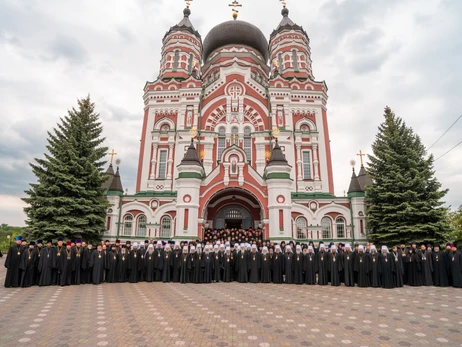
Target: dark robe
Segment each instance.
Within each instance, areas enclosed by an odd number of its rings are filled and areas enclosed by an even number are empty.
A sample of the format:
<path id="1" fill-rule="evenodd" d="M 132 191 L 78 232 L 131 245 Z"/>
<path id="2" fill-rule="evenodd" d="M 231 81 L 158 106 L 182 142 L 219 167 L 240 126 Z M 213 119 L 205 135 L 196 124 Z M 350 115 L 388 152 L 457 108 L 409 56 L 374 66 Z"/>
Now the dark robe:
<path id="1" fill-rule="evenodd" d="M 72 284 L 76 285 L 80 285 L 82 282 L 82 261 L 84 252 L 82 247 L 76 248 L 78 247 L 73 247 L 72 250 L 74 254 L 74 268 L 72 280 Z"/>
<path id="2" fill-rule="evenodd" d="M 293 256 L 293 283 L 296 284 L 303 284 L 304 280 L 303 276 L 304 266 L 304 257 L 303 253 L 295 253 Z"/>
<path id="3" fill-rule="evenodd" d="M 304 279 L 304 283 L 312 285 L 316 284 L 317 258 L 317 257 L 314 252 L 310 254 L 309 252 L 305 254 L 303 258 L 304 262 L 304 271 L 305 275 Z"/>
<path id="4" fill-rule="evenodd" d="M 355 271 L 358 275 L 358 287 L 368 287 L 370 286 L 370 282 L 369 273 L 371 269 L 371 260 L 369 255 L 365 253 L 360 253 L 358 252 L 355 256 L 355 268 L 354 266 Z"/>
<path id="5" fill-rule="evenodd" d="M 148 250 L 144 258 L 145 268 L 145 281 L 148 282 L 153 282 L 155 278 L 155 255 L 154 251 L 150 254 Z"/>
<path id="6" fill-rule="evenodd" d="M 37 254 L 37 258 L 35 263 L 34 278 L 34 283 L 35 285 L 39 285 L 40 279 L 40 273 L 38 267 L 42 249 L 43 251 L 43 245 L 42 247 L 38 247 L 36 248 Z"/>
<path id="7" fill-rule="evenodd" d="M 60 246 L 62 247 L 57 246 L 56 249 L 56 264 L 55 262 L 56 267 L 53 273 L 53 283 L 60 286 L 61 282 L 60 278 L 61 276 L 61 267 L 63 266 L 64 262 L 65 261 L 63 261 L 66 256 L 65 252 L 66 246 Z"/>
<path id="8" fill-rule="evenodd" d="M 394 265 L 395 267 L 393 256 L 388 253 L 385 254 L 381 253 L 378 258 L 378 269 L 380 277 L 380 282 L 382 287 L 389 289 L 394 288 L 393 271 Z"/>
<path id="9" fill-rule="evenodd" d="M 190 282 L 193 283 L 203 283 L 203 272 L 202 260 L 204 256 L 205 255 L 201 252 L 202 253 L 195 252 L 191 258 L 191 261 L 192 273 L 190 277 Z"/>
<path id="10" fill-rule="evenodd" d="M 141 256 L 139 250 L 132 250 L 129 255 L 128 258 L 128 266 L 129 274 L 128 281 L 131 283 L 138 283 L 139 279 L 139 265 L 141 260 Z"/>
<path id="11" fill-rule="evenodd" d="M 110 283 L 114 283 L 118 282 L 117 273 L 117 251 L 109 251 L 106 257 L 106 263 L 107 273 L 106 282 Z"/>
<path id="12" fill-rule="evenodd" d="M 166 283 L 171 281 L 173 265 L 173 257 L 172 252 L 168 251 L 164 251 L 162 258 L 163 259 L 162 274 L 162 282 Z"/>
<path id="13" fill-rule="evenodd" d="M 419 254 L 420 256 L 421 265 L 422 285 L 427 286 L 433 286 L 433 279 L 432 277 L 433 267 L 431 255 L 431 252 L 424 251 Z"/>
<path id="14" fill-rule="evenodd" d="M 241 250 L 238 254 L 236 259 L 235 260 L 235 266 L 237 273 L 237 281 L 241 283 L 247 283 L 248 281 L 249 256 L 248 252 L 244 250 L 244 251 Z"/>
<path id="15" fill-rule="evenodd" d="M 233 281 L 237 281 L 238 277 L 238 270 L 236 264 L 239 255 L 239 251 L 237 248 L 232 252 L 233 254 L 233 260 L 234 258 L 233 267 Z"/>
<path id="16" fill-rule="evenodd" d="M 198 283 L 211 283 L 212 281 L 214 269 L 214 259 L 213 253 L 208 253 L 206 252 L 202 255 L 201 266 L 203 273 L 203 280 L 199 282 L 195 282 Z"/>
<path id="17" fill-rule="evenodd" d="M 123 283 L 128 281 L 128 265 L 129 263 L 128 254 L 126 251 L 125 253 L 119 252 L 117 256 L 117 263 L 116 276 L 117 282 Z"/>
<path id="18" fill-rule="evenodd" d="M 262 252 L 260 260 L 261 276 L 261 282 L 264 283 L 270 283 L 271 281 L 271 270 L 272 266 L 271 264 L 272 260 L 269 254 L 263 254 Z"/>
<path id="19" fill-rule="evenodd" d="M 72 284 L 73 273 L 75 269 L 75 255 L 72 249 L 64 248 L 59 258 L 58 265 L 59 281 L 59 285 L 63 286 Z"/>
<path id="20" fill-rule="evenodd" d="M 449 284 L 448 273 L 450 268 L 449 259 L 445 251 L 441 251 L 437 252 L 432 252 L 432 263 L 434 278 L 434 285 L 437 286 L 447 287 Z"/>
<path id="21" fill-rule="evenodd" d="M 95 284 L 99 284 L 103 282 L 104 278 L 105 267 L 105 263 L 106 259 L 104 255 L 104 253 L 105 252 L 96 250 L 91 253 L 90 264 L 89 263 L 91 270 L 92 268 L 92 283 Z"/>
<path id="22" fill-rule="evenodd" d="M 224 253 L 221 265 L 223 269 L 223 274 L 222 281 L 225 282 L 231 282 L 233 281 L 234 271 L 234 253 L 230 251 L 229 255 L 228 253 Z"/>
<path id="23" fill-rule="evenodd" d="M 213 277 L 213 281 L 218 282 L 220 282 L 221 278 L 220 279 L 221 273 L 221 264 L 222 260 L 221 258 L 222 256 L 220 251 L 215 252 L 211 253 L 213 256 L 214 268 Z"/>
<path id="24" fill-rule="evenodd" d="M 284 256 L 284 260 L 283 267 L 285 278 L 285 283 L 288 284 L 293 284 L 294 282 L 294 277 L 293 273 L 294 269 L 294 256 L 292 252 L 287 252 Z"/>
<path id="25" fill-rule="evenodd" d="M 249 255 L 249 277 L 248 279 L 250 283 L 259 283 L 260 277 L 259 279 L 260 265 L 260 254 L 252 252 Z"/>
<path id="26" fill-rule="evenodd" d="M 192 268 L 192 264 L 190 260 L 190 258 L 194 257 L 194 254 L 188 254 L 182 253 L 180 257 L 180 283 L 189 283 L 190 281 L 190 277 Z"/>
<path id="27" fill-rule="evenodd" d="M 340 261 L 341 257 L 340 254 L 336 253 L 334 254 L 333 252 L 329 254 L 328 259 L 328 269 L 329 269 L 331 285 L 334 286 L 340 286 L 340 271 L 342 270 L 341 259 Z"/>
<path id="28" fill-rule="evenodd" d="M 172 282 L 180 282 L 181 262 L 181 253 L 180 249 L 175 249 L 173 252 L 172 259 L 173 257 L 172 274 Z"/>
<path id="29" fill-rule="evenodd" d="M 156 273 L 155 274 L 155 281 L 158 282 L 162 281 L 163 258 L 164 249 L 157 247 L 154 251 L 155 256 L 155 261 L 154 261 Z"/>
<path id="30" fill-rule="evenodd" d="M 93 251 L 93 249 L 88 249 L 87 247 L 83 247 L 82 249 L 81 270 L 81 283 L 84 284 L 90 284 L 92 281 L 92 276 L 90 267 L 90 263 L 91 255 Z"/>
<path id="31" fill-rule="evenodd" d="M 406 284 L 407 284 L 407 271 L 408 265 L 407 260 L 408 250 L 405 248 L 400 248 L 398 251 L 398 253 L 401 259 L 402 265 L 403 263 L 403 283 Z"/>
<path id="32" fill-rule="evenodd" d="M 21 272 L 20 267 L 21 257 L 24 250 L 23 246 L 14 245 L 9 248 L 5 262 L 5 266 L 7 269 L 4 286 L 7 288 L 14 287 L 20 287 L 21 277 Z"/>
<path id="33" fill-rule="evenodd" d="M 272 262 L 272 282 L 278 284 L 283 283 L 283 267 L 284 257 L 282 253 L 275 252 L 273 255 Z"/>
<path id="34" fill-rule="evenodd" d="M 372 287 L 379 287 L 381 286 L 379 270 L 379 258 L 380 254 L 376 252 L 370 254 L 371 265 L 370 278 L 370 283 Z"/>
<path id="35" fill-rule="evenodd" d="M 52 247 L 44 247 L 41 251 L 40 258 L 38 262 L 38 270 L 40 274 L 39 286 L 49 286 L 53 284 L 53 270 L 56 266 L 56 249 Z"/>
<path id="36" fill-rule="evenodd" d="M 139 252 L 140 260 L 139 258 L 138 269 L 138 281 L 143 282 L 145 281 L 145 259 L 146 251 L 144 248 L 140 248 Z"/>
<path id="37" fill-rule="evenodd" d="M 398 252 L 394 253 L 393 251 L 391 254 L 392 255 L 393 265 L 392 272 L 393 270 L 393 286 L 396 287 L 403 287 L 404 285 L 404 267 L 402 255 Z"/>
<path id="38" fill-rule="evenodd" d="M 420 258 L 418 254 L 414 253 L 409 253 L 406 259 L 407 265 L 407 284 L 411 286 L 422 286 L 421 269 Z"/>
<path id="39" fill-rule="evenodd" d="M 19 267 L 22 271 L 20 287 L 29 287 L 35 284 L 35 271 L 37 260 L 37 254 L 38 254 L 36 249 L 25 249 L 21 256 L 21 261 Z"/>
<path id="40" fill-rule="evenodd" d="M 341 255 L 340 259 L 342 264 L 343 272 L 344 275 L 343 278 L 346 287 L 347 286 L 353 286 L 355 285 L 354 278 L 354 271 L 355 253 L 350 251 L 349 252 L 345 251 Z"/>
<path id="41" fill-rule="evenodd" d="M 318 277 L 318 285 L 327 285 L 328 283 L 328 276 L 329 266 L 328 255 L 325 251 L 321 251 L 319 252 L 318 252 L 316 261 Z"/>
<path id="42" fill-rule="evenodd" d="M 452 286 L 457 288 L 461 288 L 462 286 L 462 254 L 458 251 L 454 251 L 450 253 L 450 264 L 452 280 Z"/>

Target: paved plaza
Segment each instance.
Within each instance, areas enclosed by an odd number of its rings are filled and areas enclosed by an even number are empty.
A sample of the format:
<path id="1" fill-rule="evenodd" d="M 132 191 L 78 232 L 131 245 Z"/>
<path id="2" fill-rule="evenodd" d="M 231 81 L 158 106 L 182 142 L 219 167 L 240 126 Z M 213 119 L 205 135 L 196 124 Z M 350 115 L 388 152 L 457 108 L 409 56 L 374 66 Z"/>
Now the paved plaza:
<path id="1" fill-rule="evenodd" d="M 199 285 L 171 283 L 157 283 L 85 285 L 66 287 L 40 287 L 7 289 L 3 287 L 5 269 L 2 265 L 0 272 L 0 346 L 202 346 L 336 346 L 341 345 L 364 346 L 462 346 L 462 289 L 424 287 L 387 290 L 323 286 L 225 283 Z"/>

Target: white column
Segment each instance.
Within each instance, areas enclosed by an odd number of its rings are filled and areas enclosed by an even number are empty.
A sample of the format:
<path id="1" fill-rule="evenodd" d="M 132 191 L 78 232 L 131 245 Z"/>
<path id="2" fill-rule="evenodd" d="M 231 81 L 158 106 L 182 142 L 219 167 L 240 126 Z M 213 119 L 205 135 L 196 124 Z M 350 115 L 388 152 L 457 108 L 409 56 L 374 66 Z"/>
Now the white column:
<path id="1" fill-rule="evenodd" d="M 238 182 L 239 186 L 243 186 L 244 182 L 244 175 L 243 171 L 245 163 L 238 163 Z"/>
<path id="2" fill-rule="evenodd" d="M 297 162 L 297 180 L 301 181 L 302 179 L 303 181 L 302 166 L 302 161 L 301 150 L 301 146 L 302 145 L 298 144 L 296 146 L 297 159 L 296 164 Z"/>
<path id="3" fill-rule="evenodd" d="M 313 157 L 314 175 L 314 180 L 319 180 L 319 163 L 318 159 L 317 150 L 318 145 L 317 144 L 313 144 L 312 147 L 313 151 Z"/>
<path id="4" fill-rule="evenodd" d="M 173 150 L 174 144 L 170 142 L 169 147 L 167 166 L 167 174 L 166 176 L 167 180 L 171 180 L 172 178 L 172 172 L 173 154 Z"/>
<path id="5" fill-rule="evenodd" d="M 157 160 L 156 159 L 158 145 L 156 141 L 155 143 L 152 143 L 152 153 L 151 166 L 151 170 L 150 179 L 155 179 L 155 173 Z"/>

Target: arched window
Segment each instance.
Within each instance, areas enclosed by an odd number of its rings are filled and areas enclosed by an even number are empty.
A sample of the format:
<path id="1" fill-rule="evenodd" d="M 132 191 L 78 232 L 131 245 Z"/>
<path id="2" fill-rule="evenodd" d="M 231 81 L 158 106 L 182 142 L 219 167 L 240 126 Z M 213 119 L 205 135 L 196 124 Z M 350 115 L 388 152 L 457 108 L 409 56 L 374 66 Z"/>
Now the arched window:
<path id="1" fill-rule="evenodd" d="M 292 50 L 292 56 L 293 66 L 296 71 L 299 69 L 298 62 L 298 57 L 297 52 L 294 48 L 294 50 Z"/>
<path id="2" fill-rule="evenodd" d="M 226 136 L 225 131 L 226 133 L 225 127 L 220 127 L 218 131 L 218 147 L 217 145 L 218 151 L 217 156 L 217 160 L 221 160 L 221 158 L 222 154 L 225 149 L 226 145 Z"/>
<path id="3" fill-rule="evenodd" d="M 243 148 L 246 155 L 248 161 L 250 162 L 251 160 L 252 145 L 251 138 L 251 128 L 249 127 L 245 127 L 244 130 L 244 148 Z"/>
<path id="4" fill-rule="evenodd" d="M 177 50 L 174 52 L 174 56 L 173 69 L 175 72 L 178 68 L 179 64 L 179 50 Z"/>
<path id="5" fill-rule="evenodd" d="M 162 218 L 161 223 L 161 233 L 160 233 L 162 238 L 170 238 L 171 234 L 171 218 L 167 216 L 166 216 Z"/>
<path id="6" fill-rule="evenodd" d="M 336 220 L 336 224 L 337 238 L 344 238 L 345 236 L 345 221 L 343 218 L 339 217 Z"/>
<path id="7" fill-rule="evenodd" d="M 237 127 L 233 127 L 231 130 L 231 143 L 237 145 L 238 145 L 238 140 L 239 136 L 238 133 L 238 129 Z"/>
<path id="8" fill-rule="evenodd" d="M 129 215 L 124 218 L 124 235 L 126 236 L 130 236 L 132 233 L 132 227 L 133 217 Z"/>
<path id="9" fill-rule="evenodd" d="M 303 239 L 307 238 L 307 222 L 305 218 L 303 217 L 299 217 L 296 222 L 297 230 L 297 238 L 299 239 Z"/>
<path id="10" fill-rule="evenodd" d="M 324 217 L 321 222 L 322 228 L 322 233 L 323 239 L 327 239 L 331 238 L 331 222 L 330 218 L 326 217 Z"/>
<path id="11" fill-rule="evenodd" d="M 146 216 L 143 215 L 138 218 L 137 236 L 146 236 L 146 224 L 147 220 Z"/>

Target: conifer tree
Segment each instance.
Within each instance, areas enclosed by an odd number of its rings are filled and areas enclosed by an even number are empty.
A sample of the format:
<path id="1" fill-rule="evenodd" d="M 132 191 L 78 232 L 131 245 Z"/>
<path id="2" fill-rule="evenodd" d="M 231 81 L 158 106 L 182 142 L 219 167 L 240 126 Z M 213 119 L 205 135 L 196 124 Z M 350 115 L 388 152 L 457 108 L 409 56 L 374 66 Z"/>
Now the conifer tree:
<path id="1" fill-rule="evenodd" d="M 427 156 L 426 150 L 419 137 L 405 123 L 401 118 L 396 116 L 390 108 L 386 106 L 384 115 L 385 119 L 379 127 L 375 141 L 372 146 L 373 154 L 369 156 L 369 173 L 374 183 L 366 188 L 366 202 L 369 206 L 367 212 L 367 225 L 370 232 L 368 236 L 371 240 L 379 244 L 396 244 L 403 240 L 407 242 L 442 242 L 447 240 L 450 230 L 442 200 L 448 190 L 441 190 L 441 185 L 435 177 L 433 167 L 434 159 L 432 155 Z"/>
<path id="2" fill-rule="evenodd" d="M 82 238 L 88 241 L 95 241 L 100 239 L 105 227 L 105 222 L 107 203 L 102 185 L 107 178 L 103 172 L 103 167 L 106 163 L 104 159 L 108 149 L 102 145 L 105 139 L 101 135 L 103 129 L 94 105 L 89 96 L 78 101 L 78 109 L 72 108 L 56 127 L 48 133 L 48 153 L 44 153 L 44 159 L 35 158 L 35 163 L 29 163 L 37 179 L 37 183 L 32 183 L 30 189 L 24 192 L 29 196 L 22 199 L 29 205 L 24 209 L 28 218 L 26 222 L 28 226 L 26 236 L 31 239 L 44 238 Z"/>

